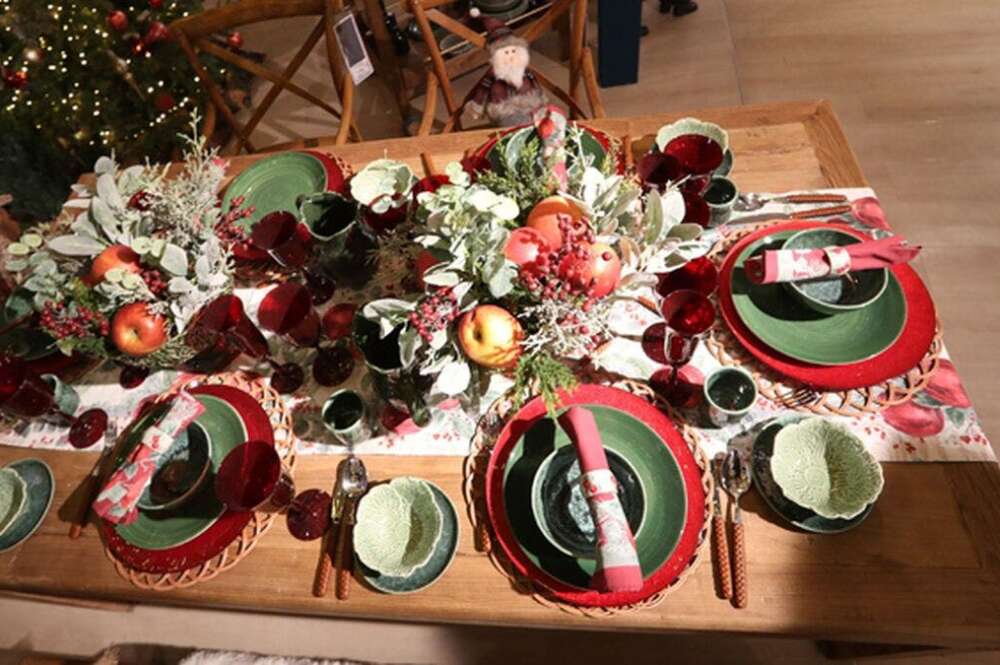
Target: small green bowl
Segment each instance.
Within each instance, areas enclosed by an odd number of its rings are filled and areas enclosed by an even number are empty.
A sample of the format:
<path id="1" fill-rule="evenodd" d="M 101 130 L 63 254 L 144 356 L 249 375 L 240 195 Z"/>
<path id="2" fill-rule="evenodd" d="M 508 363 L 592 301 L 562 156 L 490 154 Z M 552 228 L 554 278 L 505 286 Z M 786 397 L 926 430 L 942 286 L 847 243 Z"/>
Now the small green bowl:
<path id="1" fill-rule="evenodd" d="M 383 575 L 394 577 L 407 577 L 429 562 L 442 535 L 444 517 L 435 500 L 432 488 L 426 481 L 412 477 L 398 477 L 390 482 L 374 486 L 359 500 L 353 534 L 355 554 L 366 567 Z"/>
<path id="2" fill-rule="evenodd" d="M 147 512 L 166 511 L 178 508 L 198 493 L 208 476 L 212 466 L 212 443 L 210 435 L 199 423 L 193 422 L 175 440 L 167 452 L 160 457 L 150 483 L 145 489 L 137 504 L 138 508 Z"/>
<path id="3" fill-rule="evenodd" d="M 771 475 L 787 499 L 828 519 L 852 519 L 866 510 L 879 496 L 885 484 L 881 466 L 859 438 L 843 427 L 822 418 L 814 417 L 784 427 L 775 435 L 770 463 Z"/>
<path id="4" fill-rule="evenodd" d="M 532 514 L 541 532 L 554 547 L 567 555 L 579 558 L 596 558 L 596 532 L 588 504 L 580 488 L 579 480 L 581 473 L 575 447 L 567 446 L 553 450 L 540 464 L 532 486 Z M 638 537 L 645 515 L 645 492 L 638 474 L 625 458 L 612 450 L 606 450 L 609 466 L 619 485 L 619 498 L 633 535 Z"/>
<path id="5" fill-rule="evenodd" d="M 785 282 L 784 286 L 803 304 L 820 313 L 831 315 L 864 308 L 878 299 L 888 286 L 889 278 L 887 269 L 851 272 L 845 275 L 794 282 Z M 862 242 L 856 236 L 833 228 L 823 227 L 803 230 L 789 237 L 781 249 L 813 249 L 834 246 L 846 246 Z"/>

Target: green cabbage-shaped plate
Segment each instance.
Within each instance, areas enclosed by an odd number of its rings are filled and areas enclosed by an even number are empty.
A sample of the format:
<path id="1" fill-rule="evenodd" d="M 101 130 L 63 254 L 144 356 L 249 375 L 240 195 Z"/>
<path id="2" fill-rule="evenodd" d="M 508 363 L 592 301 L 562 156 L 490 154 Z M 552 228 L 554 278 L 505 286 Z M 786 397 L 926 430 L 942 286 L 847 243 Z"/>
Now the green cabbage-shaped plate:
<path id="1" fill-rule="evenodd" d="M 371 488 L 359 503 L 353 536 L 356 554 L 365 566 L 382 574 L 396 577 L 407 576 L 428 562 L 442 533 L 443 519 L 431 489 L 423 480 L 410 477 L 400 477 L 388 483 Z"/>
<path id="2" fill-rule="evenodd" d="M 723 129 L 719 125 L 689 117 L 685 117 L 675 122 L 661 127 L 658 131 L 656 137 L 656 146 L 661 152 L 665 150 L 667 144 L 673 139 L 683 135 L 690 134 L 705 136 L 716 142 L 722 149 L 724 153 L 729 149 L 728 133 Z"/>
<path id="3" fill-rule="evenodd" d="M 15 520 L 20 514 L 24 506 L 27 494 L 27 487 L 25 482 L 15 470 L 3 467 L 0 471 L 0 533 L 4 532 Z"/>
<path id="4" fill-rule="evenodd" d="M 851 519 L 859 514 L 876 499 L 883 489 L 884 480 L 881 465 L 865 448 L 861 440 L 847 430 L 821 418 L 810 418 L 784 428 L 776 435 L 770 464 L 772 475 L 786 497 L 795 503 L 829 519 Z"/>

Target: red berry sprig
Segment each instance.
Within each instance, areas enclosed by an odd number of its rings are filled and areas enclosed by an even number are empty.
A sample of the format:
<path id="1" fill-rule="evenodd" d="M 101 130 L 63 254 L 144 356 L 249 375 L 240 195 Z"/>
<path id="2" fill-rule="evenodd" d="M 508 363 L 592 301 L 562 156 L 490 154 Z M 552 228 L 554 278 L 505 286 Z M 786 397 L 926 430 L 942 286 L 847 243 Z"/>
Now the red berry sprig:
<path id="1" fill-rule="evenodd" d="M 146 284 L 147 287 L 154 296 L 158 297 L 166 293 L 169 284 L 164 280 L 161 272 L 155 268 L 143 266 L 141 270 L 140 275 Z"/>
<path id="2" fill-rule="evenodd" d="M 54 339 L 75 338 L 85 338 L 96 334 L 102 337 L 107 336 L 110 331 L 110 325 L 107 319 L 100 313 L 83 306 L 76 306 L 76 314 L 71 314 L 63 303 L 47 302 L 40 315 L 40 324 Z"/>
<path id="3" fill-rule="evenodd" d="M 245 196 L 237 196 L 231 200 L 229 210 L 223 214 L 215 228 L 216 235 L 223 244 L 230 246 L 246 242 L 248 238 L 248 234 L 237 222 L 252 215 L 255 211 L 255 206 L 241 207 L 245 200 Z"/>
<path id="4" fill-rule="evenodd" d="M 459 314 L 458 301 L 451 287 L 441 287 L 419 301 L 415 309 L 409 316 L 410 323 L 425 342 L 430 342 L 433 337 L 434 333 L 447 327 Z"/>
<path id="5" fill-rule="evenodd" d="M 148 211 L 152 204 L 152 198 L 150 194 L 144 190 L 140 190 L 131 196 L 128 203 L 128 207 L 134 209 L 144 212 Z"/>
<path id="6" fill-rule="evenodd" d="M 595 299 L 593 295 L 595 280 L 584 281 L 573 268 L 574 264 L 585 262 L 589 255 L 589 248 L 595 241 L 595 235 L 587 223 L 575 222 L 571 216 L 561 213 L 557 218 L 563 240 L 562 244 L 557 250 L 539 254 L 534 262 L 521 267 L 519 275 L 522 284 L 532 295 L 541 300 L 556 299 L 570 301 L 584 300 L 578 303 L 585 311 L 589 311 Z"/>

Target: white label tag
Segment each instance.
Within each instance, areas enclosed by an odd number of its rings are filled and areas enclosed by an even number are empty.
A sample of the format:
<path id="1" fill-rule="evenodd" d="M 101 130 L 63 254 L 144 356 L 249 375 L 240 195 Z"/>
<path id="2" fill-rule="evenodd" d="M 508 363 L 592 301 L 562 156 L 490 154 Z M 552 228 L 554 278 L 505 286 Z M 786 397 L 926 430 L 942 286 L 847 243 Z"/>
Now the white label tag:
<path id="1" fill-rule="evenodd" d="M 374 73 L 374 69 L 359 31 L 353 12 L 347 11 L 337 18 L 334 29 L 339 48 L 345 63 L 351 75 L 354 84 L 358 85 Z"/>

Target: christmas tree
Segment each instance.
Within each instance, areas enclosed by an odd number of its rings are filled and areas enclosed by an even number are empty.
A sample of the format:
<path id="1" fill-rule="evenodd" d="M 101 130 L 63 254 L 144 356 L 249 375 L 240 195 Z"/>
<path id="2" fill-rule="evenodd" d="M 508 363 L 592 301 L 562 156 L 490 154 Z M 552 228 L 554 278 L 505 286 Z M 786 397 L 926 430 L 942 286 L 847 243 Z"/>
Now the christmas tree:
<path id="1" fill-rule="evenodd" d="M 136 0 L 129 2 L 106 0 L 0 0 L 0 179 L 0 193 L 14 194 L 13 213 L 23 221 L 52 215 L 65 198 L 65 187 L 81 172 L 90 170 L 97 157 L 114 152 L 120 163 L 169 160 L 193 110 L 202 108 L 207 102 L 192 69 L 166 28 L 171 21 L 201 10 L 201 0 Z M 49 171 L 38 172 L 37 155 L 45 153 L 64 160 Z M 59 181 L 58 193 L 53 197 L 51 180 Z M 218 73 L 218 64 L 210 65 Z"/>

